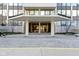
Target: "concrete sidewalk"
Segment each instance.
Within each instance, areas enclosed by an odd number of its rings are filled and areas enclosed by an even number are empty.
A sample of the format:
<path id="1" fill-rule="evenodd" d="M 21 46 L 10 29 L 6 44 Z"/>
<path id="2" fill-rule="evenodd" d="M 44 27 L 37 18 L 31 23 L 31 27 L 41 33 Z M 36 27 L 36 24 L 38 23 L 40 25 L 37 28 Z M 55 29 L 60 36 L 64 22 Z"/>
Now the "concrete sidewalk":
<path id="1" fill-rule="evenodd" d="M 77 37 L 70 35 L 72 36 L 68 35 L 56 35 L 55 37 L 47 36 L 29 36 L 27 37 L 23 35 L 9 35 L 5 37 L 0 37 L 0 56 L 79 56 L 79 37 Z"/>
<path id="2" fill-rule="evenodd" d="M 79 49 L 78 48 L 76 49 L 72 48 L 74 49 L 70 48 L 46 48 L 48 47 L 44 48 L 46 47 L 40 47 L 36 48 L 30 47 L 32 48 L 0 48 L 0 56 L 79 56 Z"/>

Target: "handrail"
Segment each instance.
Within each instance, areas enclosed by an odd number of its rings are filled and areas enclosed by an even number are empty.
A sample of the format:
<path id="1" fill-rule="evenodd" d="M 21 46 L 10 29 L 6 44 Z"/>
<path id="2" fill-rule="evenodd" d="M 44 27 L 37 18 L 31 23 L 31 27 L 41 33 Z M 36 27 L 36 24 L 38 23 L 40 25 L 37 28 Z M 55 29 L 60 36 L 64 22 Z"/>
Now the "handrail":
<path id="1" fill-rule="evenodd" d="M 70 18 L 72 17 L 61 14 L 58 13 L 58 15 L 63 16 L 69 18 Z"/>
<path id="2" fill-rule="evenodd" d="M 12 16 L 7 17 L 10 18 L 18 16 L 23 15 L 23 13 L 15 15 Z"/>
<path id="3" fill-rule="evenodd" d="M 71 26 L 71 24 L 72 22 L 70 20 L 70 23 L 67 28 L 66 31 L 67 34 L 69 30 Z M 70 18 L 72 17 L 61 14 L 58 13 L 58 15 L 63 16 L 69 18 Z"/>

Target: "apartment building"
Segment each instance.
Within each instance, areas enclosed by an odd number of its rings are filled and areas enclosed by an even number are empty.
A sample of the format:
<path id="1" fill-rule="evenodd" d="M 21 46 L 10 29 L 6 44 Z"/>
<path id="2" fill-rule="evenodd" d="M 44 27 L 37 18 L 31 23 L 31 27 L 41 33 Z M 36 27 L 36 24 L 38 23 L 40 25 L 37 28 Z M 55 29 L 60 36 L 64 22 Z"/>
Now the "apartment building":
<path id="1" fill-rule="evenodd" d="M 17 31 L 22 30 L 22 33 L 23 31 L 26 36 L 27 36 L 31 34 L 33 35 L 37 34 L 36 35 L 38 34 L 41 35 L 41 34 L 45 35 L 48 34 L 52 36 L 54 36 L 56 32 L 57 33 L 70 32 L 74 32 L 78 33 L 79 32 L 78 29 L 78 25 L 79 27 L 78 22 L 78 20 L 79 16 L 78 18 L 79 12 L 78 13 L 79 9 L 79 4 L 77 3 L 1 3 L 0 6 L 0 12 L 1 10 L 0 15 L 0 23 L 3 27 L 5 26 L 10 27 L 7 29 L 11 28 L 12 30 L 12 32 L 17 25 L 17 29 L 16 32 L 19 32 Z M 22 27 L 19 27 L 20 26 Z"/>

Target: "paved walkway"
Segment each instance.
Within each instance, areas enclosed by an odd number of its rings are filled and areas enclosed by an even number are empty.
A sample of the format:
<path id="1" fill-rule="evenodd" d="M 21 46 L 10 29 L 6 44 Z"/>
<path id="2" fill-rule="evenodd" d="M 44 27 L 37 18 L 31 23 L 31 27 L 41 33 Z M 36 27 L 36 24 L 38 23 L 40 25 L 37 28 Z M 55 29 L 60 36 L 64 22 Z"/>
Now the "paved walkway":
<path id="1" fill-rule="evenodd" d="M 0 56 L 79 56 L 79 37 L 77 37 L 70 35 L 57 35 L 53 37 L 49 36 L 50 35 L 42 36 L 44 35 L 40 36 L 36 35 L 37 36 L 33 35 L 35 36 L 29 36 L 27 37 L 23 35 L 9 35 L 5 37 L 0 37 Z"/>
<path id="2" fill-rule="evenodd" d="M 46 47 L 59 48 L 79 48 L 79 37 L 77 37 L 70 35 L 56 35 L 55 37 L 47 36 L 49 35 L 45 36 L 37 36 L 39 35 L 33 36 L 29 36 L 27 37 L 23 35 L 11 35 L 4 37 L 0 37 L 0 48 L 20 48 L 33 47 Z"/>
<path id="3" fill-rule="evenodd" d="M 79 49 L 76 49 L 72 48 L 74 49 L 70 48 L 64 48 L 66 49 L 62 48 L 47 48 L 49 47 L 43 48 L 45 47 L 34 48 L 30 47 L 32 48 L 0 48 L 0 56 L 79 56 Z"/>

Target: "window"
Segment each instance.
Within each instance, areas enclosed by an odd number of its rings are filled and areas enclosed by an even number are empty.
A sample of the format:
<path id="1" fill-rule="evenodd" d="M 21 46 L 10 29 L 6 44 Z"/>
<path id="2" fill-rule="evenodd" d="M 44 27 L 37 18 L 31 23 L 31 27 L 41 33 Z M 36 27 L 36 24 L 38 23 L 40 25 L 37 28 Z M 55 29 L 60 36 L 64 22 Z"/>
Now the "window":
<path id="1" fill-rule="evenodd" d="M 70 16 L 70 10 L 67 10 L 67 16 Z"/>
<path id="2" fill-rule="evenodd" d="M 62 2 L 62 6 L 65 6 L 67 4 L 63 3 Z"/>
<path id="3" fill-rule="evenodd" d="M 71 6 L 71 3 L 67 3 L 67 6 Z"/>
<path id="4" fill-rule="evenodd" d="M 39 11 L 37 10 L 35 10 L 35 15 L 39 15 Z"/>
<path id="5" fill-rule="evenodd" d="M 45 15 L 45 11 L 43 10 L 40 11 L 41 15 Z"/>
<path id="6" fill-rule="evenodd" d="M 31 15 L 35 15 L 35 11 L 34 10 L 30 10 L 29 14 Z"/>
<path id="7" fill-rule="evenodd" d="M 51 11 L 45 11 L 45 15 L 51 15 Z"/>
<path id="8" fill-rule="evenodd" d="M 76 6 L 77 4 L 76 3 L 72 3 L 72 6 Z"/>
<path id="9" fill-rule="evenodd" d="M 9 16 L 13 16 L 13 10 L 9 10 Z"/>
<path id="10" fill-rule="evenodd" d="M 77 10 L 73 10 L 72 16 L 73 14 L 73 16 L 77 16 L 76 11 Z"/>
<path id="11" fill-rule="evenodd" d="M 55 10 L 53 10 L 52 12 L 51 10 L 51 15 L 55 15 Z"/>
<path id="12" fill-rule="evenodd" d="M 39 11 L 39 9 L 26 9 L 25 12 L 26 15 L 39 15 L 39 13 L 40 11 L 40 15 L 54 15 L 55 14 L 55 10 L 51 9 L 42 9 Z"/>
<path id="13" fill-rule="evenodd" d="M 17 15 L 17 10 L 14 10 L 14 15 Z"/>
<path id="14" fill-rule="evenodd" d="M 25 14 L 28 15 L 35 15 L 35 10 L 26 9 Z"/>
<path id="15" fill-rule="evenodd" d="M 65 10 L 62 10 L 62 14 L 65 15 Z"/>

